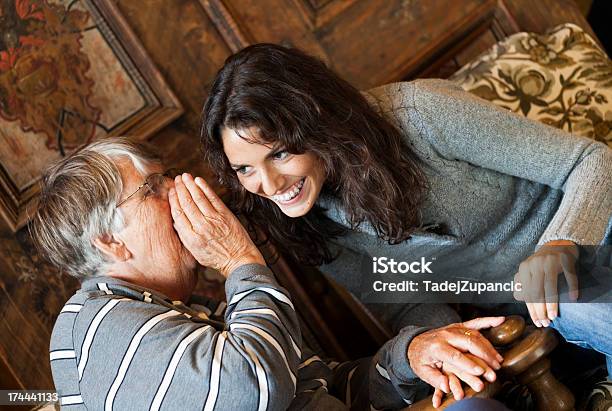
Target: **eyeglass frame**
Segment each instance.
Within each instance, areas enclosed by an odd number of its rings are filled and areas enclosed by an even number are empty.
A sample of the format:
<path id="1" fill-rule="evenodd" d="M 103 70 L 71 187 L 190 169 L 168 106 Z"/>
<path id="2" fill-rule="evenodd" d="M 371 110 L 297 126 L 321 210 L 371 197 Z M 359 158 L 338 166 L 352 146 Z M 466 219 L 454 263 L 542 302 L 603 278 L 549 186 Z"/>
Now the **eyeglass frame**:
<path id="1" fill-rule="evenodd" d="M 162 173 L 153 173 L 146 177 L 143 183 L 132 193 L 124 199 L 120 201 L 116 204 L 115 208 L 118 208 L 126 202 L 133 197 L 145 187 L 147 187 L 154 192 L 154 191 L 151 185 L 150 179 L 154 177 L 160 176 L 168 178 L 172 178 L 171 175 L 177 176 L 181 174 L 181 170 L 174 168 L 170 168 Z"/>

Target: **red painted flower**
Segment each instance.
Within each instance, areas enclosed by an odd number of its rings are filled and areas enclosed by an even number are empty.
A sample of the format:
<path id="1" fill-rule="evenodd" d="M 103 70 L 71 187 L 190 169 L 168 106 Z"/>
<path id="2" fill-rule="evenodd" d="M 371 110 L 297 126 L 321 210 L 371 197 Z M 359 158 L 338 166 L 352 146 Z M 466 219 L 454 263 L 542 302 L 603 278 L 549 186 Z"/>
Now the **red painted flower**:
<path id="1" fill-rule="evenodd" d="M 44 12 L 40 9 L 40 5 L 30 0 L 16 0 L 15 5 L 16 11 L 20 18 L 25 20 L 28 19 L 44 20 Z"/>
<path id="2" fill-rule="evenodd" d="M 18 49 L 12 48 L 5 51 L 0 51 L 0 71 L 4 72 L 10 70 L 15 64 L 19 54 Z"/>

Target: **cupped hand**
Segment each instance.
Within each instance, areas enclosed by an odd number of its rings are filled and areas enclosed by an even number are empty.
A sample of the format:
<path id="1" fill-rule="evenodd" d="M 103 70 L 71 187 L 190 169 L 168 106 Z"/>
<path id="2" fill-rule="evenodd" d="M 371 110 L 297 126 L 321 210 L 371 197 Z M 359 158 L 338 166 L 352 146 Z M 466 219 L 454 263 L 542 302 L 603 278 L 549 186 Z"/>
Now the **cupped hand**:
<path id="1" fill-rule="evenodd" d="M 174 188 L 170 189 L 168 195 L 175 229 L 182 243 L 200 264 L 217 270 L 226 277 L 238 267 L 245 264 L 254 263 L 265 265 L 265 260 L 250 238 L 243 226 L 236 217 L 203 179 L 199 177 L 194 179 L 190 174 L 184 174 L 176 177 Z"/>
<path id="2" fill-rule="evenodd" d="M 505 321 L 505 317 L 484 317 L 461 323 L 457 323 L 423 333 L 413 338 L 408 348 L 408 359 L 411 367 L 417 376 L 437 389 L 433 397 L 435 407 L 437 401 L 441 401 L 442 396 L 441 392 L 446 393 L 453 392 L 456 399 L 463 398 L 463 390 L 459 381 L 463 381 L 479 393 L 484 387 L 483 378 L 492 383 L 496 378 L 495 370 L 500 369 L 503 358 L 492 345 L 478 330 L 498 326 Z"/>
<path id="3" fill-rule="evenodd" d="M 575 268 L 579 253 L 576 243 L 566 240 L 549 241 L 535 253 L 520 264 L 518 272 L 515 276 L 515 283 L 521 283 L 521 292 L 515 292 L 514 297 L 520 301 L 525 301 L 531 318 L 535 325 L 547 327 L 558 315 L 558 275 L 563 273 L 568 284 L 570 299 L 576 301 L 579 295 L 578 280 Z"/>

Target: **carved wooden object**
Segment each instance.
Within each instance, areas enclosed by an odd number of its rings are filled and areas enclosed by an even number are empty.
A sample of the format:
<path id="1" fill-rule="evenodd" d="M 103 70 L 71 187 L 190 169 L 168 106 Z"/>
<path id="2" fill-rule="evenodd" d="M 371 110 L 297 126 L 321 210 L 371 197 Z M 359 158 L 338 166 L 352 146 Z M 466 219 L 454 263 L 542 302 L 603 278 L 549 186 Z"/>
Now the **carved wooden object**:
<path id="1" fill-rule="evenodd" d="M 549 328 L 526 329 L 524 319 L 519 316 L 508 316 L 505 323 L 482 334 L 492 342 L 504 357 L 501 369 L 497 373 L 498 379 L 493 383 L 485 383 L 485 389 L 479 393 L 470 388 L 465 389 L 465 398 L 477 397 L 482 398 L 492 398 L 500 391 L 502 381 L 516 377 L 517 381 L 522 384 L 527 385 L 533 397 L 538 411 L 569 411 L 574 409 L 575 401 L 573 394 L 550 373 L 550 360 L 546 357 L 556 346 L 558 342 L 555 332 Z M 420 401 L 407 409 L 414 411 L 435 411 L 430 397 Z M 443 400 L 442 405 L 436 410 L 442 410 L 456 402 L 450 393 Z"/>

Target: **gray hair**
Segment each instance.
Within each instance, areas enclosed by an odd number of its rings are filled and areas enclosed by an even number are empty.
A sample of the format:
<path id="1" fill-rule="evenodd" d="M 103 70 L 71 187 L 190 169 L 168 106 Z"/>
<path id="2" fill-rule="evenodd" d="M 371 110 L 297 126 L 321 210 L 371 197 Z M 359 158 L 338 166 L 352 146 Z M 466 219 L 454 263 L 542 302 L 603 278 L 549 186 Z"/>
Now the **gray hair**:
<path id="1" fill-rule="evenodd" d="M 152 165 L 161 165 L 161 160 L 150 147 L 123 137 L 110 137 L 93 143 L 72 155 L 59 161 L 48 168 L 42 177 L 42 191 L 38 207 L 30 226 L 30 232 L 40 252 L 63 271 L 80 279 L 101 274 L 103 269 L 108 262 L 104 255 L 94 246 L 93 240 L 120 230 L 124 224 L 123 217 L 116 205 L 120 200 L 123 186 L 120 172 L 116 164 L 120 160 L 129 160 L 143 177 L 147 176 Z"/>

